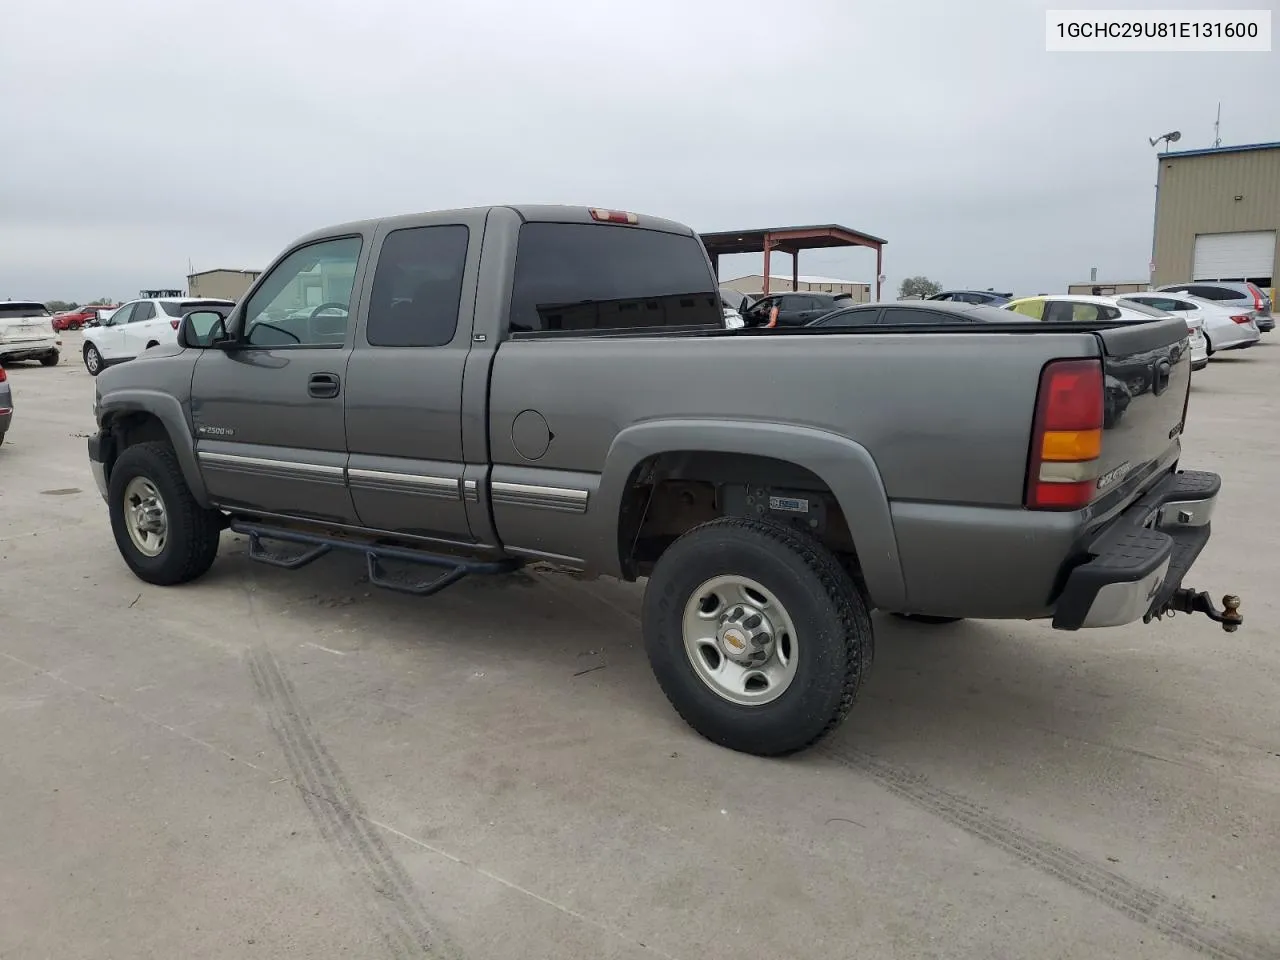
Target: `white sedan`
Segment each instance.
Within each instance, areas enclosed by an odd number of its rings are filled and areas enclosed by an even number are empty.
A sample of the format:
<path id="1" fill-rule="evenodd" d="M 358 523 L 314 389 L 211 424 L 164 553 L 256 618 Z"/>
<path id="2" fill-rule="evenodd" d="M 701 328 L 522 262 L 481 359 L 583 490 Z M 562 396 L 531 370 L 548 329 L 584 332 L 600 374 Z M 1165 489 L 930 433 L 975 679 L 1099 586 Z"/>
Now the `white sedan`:
<path id="1" fill-rule="evenodd" d="M 1049 322 L 1145 321 L 1176 316 L 1184 319 L 1187 324 L 1192 370 L 1202 369 L 1208 362 L 1209 348 L 1201 331 L 1201 318 L 1184 313 L 1177 313 L 1163 306 L 1141 299 L 1147 295 L 1103 296 L 1066 294 L 1020 298 L 1004 305 L 1004 309 Z M 1168 300 L 1167 294 L 1156 299 Z"/>
<path id="2" fill-rule="evenodd" d="M 146 299 L 127 302 L 84 333 L 83 358 L 86 368 L 91 375 L 97 376 L 105 367 L 133 359 L 147 349 L 164 344 L 177 344 L 177 332 L 182 316 L 202 306 L 231 307 L 235 303 L 225 300 L 183 298 L 179 299 Z"/>
<path id="3" fill-rule="evenodd" d="M 1187 319 L 1189 327 L 1194 319 L 1200 321 L 1207 342 L 1206 359 L 1218 351 L 1249 348 L 1259 342 L 1261 334 L 1255 317 L 1250 311 L 1199 298 L 1189 294 L 1159 291 L 1155 292 L 1127 294 L 1120 298 L 1162 310 Z"/>

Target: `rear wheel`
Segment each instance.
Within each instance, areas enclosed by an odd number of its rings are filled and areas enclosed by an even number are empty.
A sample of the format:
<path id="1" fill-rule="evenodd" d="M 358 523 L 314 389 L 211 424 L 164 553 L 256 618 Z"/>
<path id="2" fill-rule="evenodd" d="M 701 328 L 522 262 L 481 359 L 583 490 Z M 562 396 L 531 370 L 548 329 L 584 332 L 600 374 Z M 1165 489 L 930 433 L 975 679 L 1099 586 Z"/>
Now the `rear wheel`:
<path id="1" fill-rule="evenodd" d="M 732 749 L 763 756 L 783 755 L 806 748 L 836 728 L 851 708 L 873 655 L 873 637 L 867 602 L 834 555 L 815 540 L 788 527 L 749 519 L 721 518 L 688 531 L 656 563 L 644 596 L 643 631 L 648 658 L 662 690 L 685 721 L 707 739 Z"/>
<path id="2" fill-rule="evenodd" d="M 50 367 L 58 364 L 60 357 L 59 352 L 55 350 L 40 357 L 41 364 L 47 367 Z"/>
<path id="3" fill-rule="evenodd" d="M 83 350 L 83 357 L 85 366 L 90 375 L 96 377 L 101 371 L 104 365 L 101 355 L 93 343 L 85 343 Z"/>
<path id="4" fill-rule="evenodd" d="M 137 577 L 151 584 L 174 585 L 194 580 L 208 571 L 216 556 L 222 519 L 217 511 L 203 509 L 192 497 L 172 448 L 167 443 L 151 441 L 127 447 L 111 468 L 108 490 L 108 503 L 113 533 L 122 557 Z"/>

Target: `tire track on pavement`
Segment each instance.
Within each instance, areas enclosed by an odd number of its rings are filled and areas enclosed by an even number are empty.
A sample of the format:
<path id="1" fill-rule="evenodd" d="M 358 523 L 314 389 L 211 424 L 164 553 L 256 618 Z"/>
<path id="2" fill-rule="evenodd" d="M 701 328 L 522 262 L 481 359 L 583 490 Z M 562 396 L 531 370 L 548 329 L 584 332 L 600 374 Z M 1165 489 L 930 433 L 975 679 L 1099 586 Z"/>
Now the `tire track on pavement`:
<path id="1" fill-rule="evenodd" d="M 1155 890 L 1148 889 L 1053 842 L 1037 836 L 996 815 L 975 802 L 930 784 L 926 779 L 851 747 L 824 743 L 815 751 L 853 770 L 866 774 L 886 789 L 956 827 L 999 848 L 1019 860 L 1054 877 L 1140 923 L 1158 931 L 1167 938 L 1215 960 L 1276 960 L 1280 955 L 1280 944 L 1259 942 L 1196 914 L 1190 907 Z"/>
<path id="2" fill-rule="evenodd" d="M 362 905 L 375 920 L 391 958 L 456 958 L 460 954 L 446 942 L 434 920 L 426 913 L 412 881 L 362 807 L 351 786 L 317 734 L 292 685 L 273 654 L 261 644 L 250 649 L 247 655 L 249 668 L 291 772 L 293 782 L 327 846 L 360 893 Z"/>

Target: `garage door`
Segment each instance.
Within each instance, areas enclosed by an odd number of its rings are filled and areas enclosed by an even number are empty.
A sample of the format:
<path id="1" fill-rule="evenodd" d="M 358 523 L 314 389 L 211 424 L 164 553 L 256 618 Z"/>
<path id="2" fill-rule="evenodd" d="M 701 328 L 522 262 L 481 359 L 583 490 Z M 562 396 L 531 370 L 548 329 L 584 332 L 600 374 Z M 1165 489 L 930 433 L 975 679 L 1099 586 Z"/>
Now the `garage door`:
<path id="1" fill-rule="evenodd" d="M 1193 272 L 1192 280 L 1232 280 L 1273 277 L 1276 237 L 1276 231 L 1262 231 L 1197 235 L 1195 242 Z"/>

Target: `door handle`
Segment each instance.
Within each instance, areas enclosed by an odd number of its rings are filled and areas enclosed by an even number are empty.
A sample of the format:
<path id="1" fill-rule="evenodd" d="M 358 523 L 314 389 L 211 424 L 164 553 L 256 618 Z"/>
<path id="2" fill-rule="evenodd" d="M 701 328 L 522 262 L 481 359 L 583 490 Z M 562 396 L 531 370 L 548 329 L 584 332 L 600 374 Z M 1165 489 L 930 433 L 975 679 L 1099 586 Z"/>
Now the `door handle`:
<path id="1" fill-rule="evenodd" d="M 340 389 L 340 381 L 337 375 L 328 373 L 318 373 L 311 376 L 308 385 L 308 391 L 310 396 L 318 398 L 333 398 L 338 396 Z"/>

